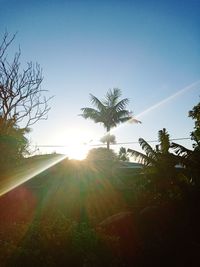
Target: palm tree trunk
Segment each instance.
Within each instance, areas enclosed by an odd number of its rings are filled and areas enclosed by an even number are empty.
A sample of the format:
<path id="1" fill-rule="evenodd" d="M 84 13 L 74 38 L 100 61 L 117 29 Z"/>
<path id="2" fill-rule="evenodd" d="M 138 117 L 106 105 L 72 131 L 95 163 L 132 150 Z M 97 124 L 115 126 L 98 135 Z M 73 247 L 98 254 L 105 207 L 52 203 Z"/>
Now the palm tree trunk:
<path id="1" fill-rule="evenodd" d="M 107 127 L 107 134 L 108 132 L 107 136 L 108 134 L 107 145 L 107 150 L 111 149 L 110 148 L 110 137 L 109 139 L 110 133 L 110 127 Z"/>
<path id="2" fill-rule="evenodd" d="M 109 151 L 110 147 L 110 141 L 108 139 L 107 144 L 107 148 Z"/>

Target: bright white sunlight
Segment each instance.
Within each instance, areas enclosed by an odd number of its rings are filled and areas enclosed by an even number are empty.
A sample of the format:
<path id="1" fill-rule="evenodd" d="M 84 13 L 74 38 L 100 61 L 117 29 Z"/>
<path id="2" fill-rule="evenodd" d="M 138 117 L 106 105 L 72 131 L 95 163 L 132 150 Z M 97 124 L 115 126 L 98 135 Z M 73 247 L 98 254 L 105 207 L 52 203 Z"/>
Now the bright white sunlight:
<path id="1" fill-rule="evenodd" d="M 74 159 L 81 160 L 85 158 L 89 150 L 90 148 L 91 150 L 90 144 L 92 140 L 92 136 L 91 132 L 84 130 L 86 129 L 76 128 L 69 129 L 71 128 L 61 131 L 62 134 L 58 136 L 59 144 L 63 145 L 63 147 L 59 149 L 60 153 L 62 153 L 66 155 L 69 159 Z"/>

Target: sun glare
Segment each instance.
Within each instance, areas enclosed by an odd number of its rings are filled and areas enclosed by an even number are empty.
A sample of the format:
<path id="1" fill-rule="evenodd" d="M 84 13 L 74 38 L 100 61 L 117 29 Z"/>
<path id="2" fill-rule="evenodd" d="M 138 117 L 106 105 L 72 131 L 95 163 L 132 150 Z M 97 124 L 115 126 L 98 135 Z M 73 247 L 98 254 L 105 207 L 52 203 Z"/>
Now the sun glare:
<path id="1" fill-rule="evenodd" d="M 90 148 L 89 143 L 90 143 L 92 139 L 92 133 L 81 129 L 76 128 L 78 129 L 72 129 L 65 131 L 64 132 L 60 138 L 60 140 L 59 140 L 64 146 L 61 150 L 60 152 L 64 154 L 70 159 L 74 159 L 81 160 L 85 158 Z"/>

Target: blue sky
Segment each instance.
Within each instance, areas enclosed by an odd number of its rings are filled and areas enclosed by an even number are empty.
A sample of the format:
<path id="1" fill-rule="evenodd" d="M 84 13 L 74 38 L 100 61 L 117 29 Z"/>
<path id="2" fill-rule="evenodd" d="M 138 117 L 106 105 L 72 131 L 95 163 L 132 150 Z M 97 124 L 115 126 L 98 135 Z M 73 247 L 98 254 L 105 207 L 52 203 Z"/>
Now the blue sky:
<path id="1" fill-rule="evenodd" d="M 85 138 L 91 138 L 98 144 L 99 137 L 104 134 L 103 126 L 97 125 L 78 116 L 81 107 L 90 106 L 89 97 L 90 92 L 101 99 L 109 88 L 117 87 L 122 89 L 123 97 L 128 97 L 130 101 L 129 109 L 136 115 L 169 96 L 200 79 L 200 16 L 200 1 L 195 0 L 181 1 L 63 1 L 24 1 L 16 0 L 4 1 L 0 0 L 0 31 L 2 36 L 5 29 L 11 34 L 18 32 L 15 42 L 10 49 L 10 53 L 14 52 L 20 43 L 22 54 L 22 63 L 30 60 L 39 62 L 43 69 L 44 76 L 43 89 L 49 90 L 49 94 L 55 96 L 51 102 L 51 108 L 48 121 L 42 121 L 32 127 L 30 138 L 33 144 L 67 144 L 74 132 L 78 132 L 77 136 L 86 132 Z M 157 132 L 164 127 L 169 131 L 171 138 L 188 137 L 193 127 L 193 121 L 186 116 L 189 110 L 200 101 L 200 87 L 199 85 L 143 116 L 141 125 L 127 124 L 115 131 L 118 142 L 124 142 L 137 141 L 140 136 L 148 140 L 157 139 Z M 191 141 L 181 141 L 181 144 L 191 147 Z M 128 146 L 138 150 L 138 145 Z"/>

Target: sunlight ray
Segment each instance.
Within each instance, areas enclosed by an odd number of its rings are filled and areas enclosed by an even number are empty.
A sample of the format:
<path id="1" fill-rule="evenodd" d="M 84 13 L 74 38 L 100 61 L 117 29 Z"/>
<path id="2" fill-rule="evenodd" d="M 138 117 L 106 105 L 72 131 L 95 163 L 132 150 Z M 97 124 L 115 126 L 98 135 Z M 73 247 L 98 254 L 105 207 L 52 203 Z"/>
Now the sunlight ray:
<path id="1" fill-rule="evenodd" d="M 197 81 L 181 89 L 175 93 L 164 99 L 155 104 L 138 114 L 134 116 L 130 120 L 123 124 L 121 124 L 115 128 L 110 131 L 111 134 L 128 123 L 139 123 L 141 122 L 137 119 L 140 119 L 147 114 L 152 111 L 164 105 L 172 100 L 173 100 L 183 94 L 190 90 L 196 89 L 199 88 L 200 84 L 200 80 Z"/>
<path id="2" fill-rule="evenodd" d="M 4 177 L 4 179 L 1 179 L 0 184 L 0 196 L 4 195 L 5 194 L 20 185 L 29 180 L 48 169 L 49 168 L 60 162 L 66 158 L 66 155 L 56 155 L 51 157 L 53 158 L 41 160 L 39 162 L 35 162 L 30 165 L 30 166 L 26 164 L 17 169 L 14 174 L 9 175 L 9 177 Z"/>
<path id="3" fill-rule="evenodd" d="M 32 165 L 31 168 L 27 168 L 27 166 L 23 166 L 19 169 L 13 174 L 12 175 L 1 180 L 0 185 L 0 196 L 1 196 L 15 188 L 25 182 L 36 176 L 49 168 L 63 160 L 68 156 L 66 155 L 57 155 L 53 157 L 54 158 L 44 160 L 44 162 Z M 140 118 L 144 116 L 150 112 L 162 106 L 168 102 L 176 98 L 190 90 L 198 88 L 200 85 L 200 81 L 197 81 L 187 86 L 168 97 L 164 99 L 150 107 L 138 114 L 127 122 L 126 124 L 129 123 L 136 123 L 139 121 L 135 118 Z M 116 128 L 111 130 L 112 133 L 125 125 L 123 124 L 122 124 L 117 127 Z M 84 146 L 88 146 L 88 143 L 85 143 Z M 101 138 L 97 139 L 95 140 L 99 140 Z"/>
<path id="4" fill-rule="evenodd" d="M 140 118 L 147 114 L 148 113 L 156 109 L 170 101 L 185 93 L 190 90 L 198 88 L 200 85 L 200 81 L 198 81 L 193 83 L 188 86 L 187 86 L 173 94 L 157 103 L 150 107 L 140 113 L 136 115 L 136 118 Z M 131 122 L 131 121 L 132 120 L 128 121 Z"/>

